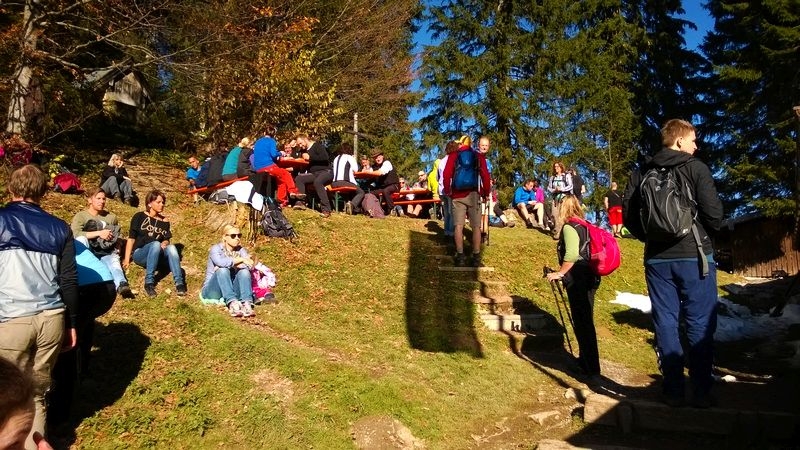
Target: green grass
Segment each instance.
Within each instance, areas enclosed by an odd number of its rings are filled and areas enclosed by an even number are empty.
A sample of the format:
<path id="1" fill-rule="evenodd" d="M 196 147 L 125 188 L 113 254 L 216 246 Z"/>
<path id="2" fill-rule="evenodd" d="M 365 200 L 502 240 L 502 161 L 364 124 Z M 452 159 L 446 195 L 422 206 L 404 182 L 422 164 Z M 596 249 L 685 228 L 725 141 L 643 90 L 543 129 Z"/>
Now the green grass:
<path id="1" fill-rule="evenodd" d="M 252 251 L 278 274 L 277 305 L 258 307 L 256 320 L 244 321 L 230 318 L 222 308 L 202 306 L 196 298 L 203 279 L 208 248 L 219 239 L 219 233 L 205 226 L 207 216 L 226 213 L 225 206 L 192 205 L 188 196 L 170 190 L 166 213 L 173 222 L 173 242 L 183 244 L 183 264 L 188 276 L 189 295 L 182 299 L 165 292 L 174 289 L 170 275 L 157 284 L 158 297 L 150 300 L 142 293 L 133 301 L 118 300 L 111 312 L 100 319 L 89 379 L 81 386 L 74 414 L 82 420 L 75 433 L 79 448 L 352 448 L 350 426 L 362 417 L 382 414 L 396 417 L 431 448 L 463 448 L 475 445 L 471 434 L 480 434 L 502 419 L 570 402 L 563 398 L 563 385 L 575 383 L 559 371 L 543 370 L 514 354 L 505 335 L 487 331 L 476 317 L 476 309 L 449 283 L 451 275 L 440 275 L 433 254 L 443 252 L 422 220 L 390 218 L 383 220 L 335 215 L 326 221 L 310 211 L 286 211 L 301 237 L 294 242 L 260 237 Z M 623 265 L 603 281 L 597 295 L 596 314 L 601 356 L 643 374 L 657 373 L 647 323 L 625 315 L 623 307 L 609 303 L 619 291 L 646 293 L 641 264 L 642 245 L 632 240 L 622 240 Z M 485 263 L 497 269 L 489 278 L 508 282 L 508 293 L 530 299 L 537 307 L 558 317 L 550 287 L 542 277 L 542 265 L 556 266 L 555 241 L 535 231 L 519 228 L 491 230 L 491 245 L 485 249 Z M 85 204 L 82 197 L 52 194 L 43 205 L 67 221 Z M 109 209 L 118 214 L 125 230 L 134 208 L 109 201 Z M 571 421 L 546 436 L 555 438 L 577 432 L 582 423 Z M 141 290 L 144 270 L 133 266 L 128 273 L 132 286 Z M 531 430 L 529 436 L 516 436 L 517 443 L 535 442 L 537 430 Z M 170 169 L 182 187 L 182 170 Z"/>

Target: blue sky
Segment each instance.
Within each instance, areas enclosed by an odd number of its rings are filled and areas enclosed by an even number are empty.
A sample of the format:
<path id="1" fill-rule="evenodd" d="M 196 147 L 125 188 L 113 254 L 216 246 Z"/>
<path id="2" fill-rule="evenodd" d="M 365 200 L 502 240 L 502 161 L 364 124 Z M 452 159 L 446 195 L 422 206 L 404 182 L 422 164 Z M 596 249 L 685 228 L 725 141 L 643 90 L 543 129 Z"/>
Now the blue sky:
<path id="1" fill-rule="evenodd" d="M 702 42 L 703 38 L 707 32 L 713 28 L 714 23 L 708 12 L 702 5 L 705 3 L 698 0 L 683 0 L 683 6 L 686 12 L 683 17 L 692 22 L 697 26 L 697 30 L 685 30 L 684 37 L 689 48 L 697 48 Z M 422 46 L 431 44 L 431 37 L 427 30 L 423 27 L 414 35 L 415 43 L 415 51 L 419 54 L 422 50 Z M 418 120 L 421 116 L 421 111 L 415 108 L 410 111 L 409 120 Z M 420 83 L 415 80 L 412 85 L 412 89 L 416 91 L 420 89 Z"/>

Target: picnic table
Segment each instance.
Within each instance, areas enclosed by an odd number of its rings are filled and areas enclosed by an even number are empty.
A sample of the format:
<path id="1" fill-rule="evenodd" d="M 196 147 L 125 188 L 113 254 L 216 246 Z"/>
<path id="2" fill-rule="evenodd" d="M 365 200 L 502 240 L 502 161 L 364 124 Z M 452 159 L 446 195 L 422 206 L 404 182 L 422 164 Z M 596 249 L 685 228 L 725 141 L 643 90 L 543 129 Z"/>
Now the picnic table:
<path id="1" fill-rule="evenodd" d="M 279 167 L 287 169 L 289 168 L 298 169 L 303 169 L 309 167 L 309 161 L 302 158 L 282 157 L 276 163 Z"/>
<path id="2" fill-rule="evenodd" d="M 353 173 L 356 179 L 377 179 L 381 176 L 378 172 L 364 171 L 358 171 Z"/>

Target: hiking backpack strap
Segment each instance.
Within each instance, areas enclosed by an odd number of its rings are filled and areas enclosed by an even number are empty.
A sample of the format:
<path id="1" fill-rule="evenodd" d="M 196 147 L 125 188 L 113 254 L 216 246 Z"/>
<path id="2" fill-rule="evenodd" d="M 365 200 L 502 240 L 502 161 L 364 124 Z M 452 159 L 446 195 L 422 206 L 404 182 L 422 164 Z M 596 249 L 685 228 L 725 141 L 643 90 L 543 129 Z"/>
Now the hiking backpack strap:
<path id="1" fill-rule="evenodd" d="M 678 166 L 673 169 L 676 179 L 683 187 L 684 192 L 688 197 L 692 205 L 695 206 L 692 217 L 692 225 L 691 229 L 694 237 L 697 250 L 698 253 L 699 267 L 702 277 L 706 277 L 709 272 L 709 267 L 707 259 L 703 251 L 702 242 L 697 225 L 697 217 L 696 202 L 693 197 L 691 188 L 683 179 L 682 175 L 678 170 L 686 165 L 689 161 Z"/>

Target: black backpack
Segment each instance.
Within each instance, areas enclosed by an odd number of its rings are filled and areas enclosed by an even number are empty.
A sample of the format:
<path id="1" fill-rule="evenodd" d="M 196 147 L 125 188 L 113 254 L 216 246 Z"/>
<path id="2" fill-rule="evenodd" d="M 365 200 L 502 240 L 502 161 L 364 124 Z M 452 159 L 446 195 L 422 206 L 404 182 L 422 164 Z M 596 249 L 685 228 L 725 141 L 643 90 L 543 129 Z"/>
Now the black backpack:
<path id="1" fill-rule="evenodd" d="M 644 173 L 640 186 L 641 205 L 640 212 L 640 218 L 643 230 L 649 240 L 661 242 L 673 242 L 681 239 L 692 233 L 695 239 L 698 250 L 698 256 L 702 263 L 702 268 L 704 277 L 708 272 L 708 265 L 702 249 L 702 244 L 695 221 L 697 212 L 696 202 L 692 195 L 692 188 L 682 177 L 678 169 L 686 164 L 674 167 L 651 167 Z"/>
<path id="2" fill-rule="evenodd" d="M 279 237 L 292 239 L 298 237 L 291 223 L 282 212 L 281 207 L 270 197 L 264 197 L 264 206 L 262 210 L 262 218 L 260 222 L 261 229 L 266 236 L 273 237 Z"/>

